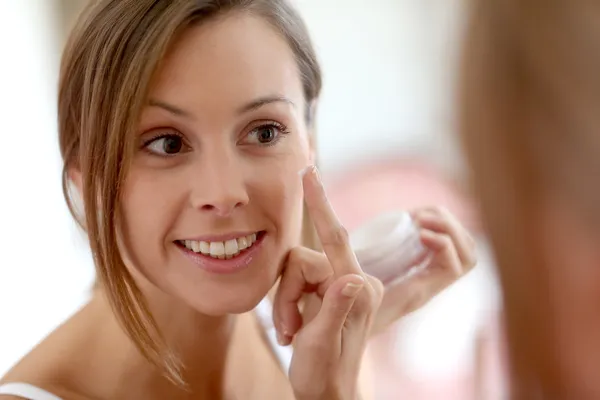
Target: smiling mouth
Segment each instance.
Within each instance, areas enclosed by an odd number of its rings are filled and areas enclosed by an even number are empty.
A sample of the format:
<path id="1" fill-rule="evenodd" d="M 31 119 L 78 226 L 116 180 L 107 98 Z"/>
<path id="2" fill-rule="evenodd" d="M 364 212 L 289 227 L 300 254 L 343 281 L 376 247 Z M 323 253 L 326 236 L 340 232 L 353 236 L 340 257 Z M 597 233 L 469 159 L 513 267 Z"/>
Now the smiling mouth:
<path id="1" fill-rule="evenodd" d="M 252 234 L 224 241 L 210 241 L 182 240 L 174 241 L 178 246 L 183 247 L 187 250 L 197 254 L 201 254 L 207 256 L 217 259 L 231 259 L 236 257 L 252 248 L 256 242 L 264 236 L 265 232 L 263 230 Z"/>

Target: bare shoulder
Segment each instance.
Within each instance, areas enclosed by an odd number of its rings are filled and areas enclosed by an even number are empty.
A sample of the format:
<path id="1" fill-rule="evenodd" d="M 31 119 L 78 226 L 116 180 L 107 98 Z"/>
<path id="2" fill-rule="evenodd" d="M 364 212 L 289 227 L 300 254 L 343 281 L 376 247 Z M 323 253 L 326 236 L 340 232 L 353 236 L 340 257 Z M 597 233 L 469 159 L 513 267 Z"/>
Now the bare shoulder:
<path id="1" fill-rule="evenodd" d="M 43 342 L 24 357 L 4 376 L 0 380 L 0 386 L 8 384 L 13 384 L 17 383 L 30 385 L 53 394 L 59 397 L 63 397 L 65 391 L 60 382 L 60 368 L 54 369 L 49 365 L 54 361 L 43 358 L 44 343 Z M 21 400 L 22 398 L 11 395 L 4 395 L 0 394 L 0 400 L 15 399 L 19 398 Z"/>
<path id="2" fill-rule="evenodd" d="M 72 363 L 73 359 L 68 357 L 60 357 L 47 349 L 45 345 L 52 345 L 52 343 L 44 343 L 42 342 L 39 347 L 33 350 L 11 369 L 0 381 L 0 386 L 11 383 L 28 384 L 49 393 L 61 399 L 78 400 L 86 400 L 89 398 L 72 382 L 76 382 L 79 377 L 73 373 L 74 367 Z M 22 398 L 9 395 L 0 395 L 0 400 L 16 399 L 23 400 Z"/>
<path id="3" fill-rule="evenodd" d="M 56 329 L 13 366 L 5 375 L 0 377 L 0 386 L 12 383 L 22 383 L 34 386 L 61 398 L 76 399 L 81 398 L 70 391 L 68 382 L 72 381 L 71 377 L 76 354 L 81 353 L 82 346 L 81 339 L 81 326 L 78 322 L 80 311 Z M 0 400 L 20 398 L 12 395 L 0 395 Z"/>

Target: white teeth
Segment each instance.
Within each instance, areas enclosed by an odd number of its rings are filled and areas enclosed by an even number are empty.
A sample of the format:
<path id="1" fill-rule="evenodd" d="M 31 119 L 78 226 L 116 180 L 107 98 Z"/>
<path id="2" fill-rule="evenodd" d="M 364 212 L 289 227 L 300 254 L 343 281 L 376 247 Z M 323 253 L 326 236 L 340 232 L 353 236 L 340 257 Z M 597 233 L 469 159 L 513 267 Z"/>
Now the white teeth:
<path id="1" fill-rule="evenodd" d="M 242 251 L 252 246 L 256 241 L 257 237 L 256 233 L 235 239 L 231 239 L 224 242 L 210 242 L 189 240 L 185 240 L 181 242 L 186 248 L 195 252 L 196 253 L 200 253 L 211 256 L 211 257 L 221 259 L 229 259 L 235 257 Z"/>
<path id="2" fill-rule="evenodd" d="M 225 247 L 223 242 L 211 242 L 210 245 L 210 255 L 214 257 L 224 256 L 225 252 Z"/>
<path id="3" fill-rule="evenodd" d="M 232 240 L 227 240 L 224 245 L 224 250 L 226 255 L 231 256 L 237 253 L 238 251 L 238 247 L 237 240 L 235 239 L 230 239 Z"/>
<path id="4" fill-rule="evenodd" d="M 239 250 L 243 250 L 250 246 L 249 245 L 249 244 L 246 237 L 242 237 L 237 239 L 238 248 Z"/>
<path id="5" fill-rule="evenodd" d="M 204 254 L 210 254 L 210 244 L 207 242 L 201 241 L 200 244 L 200 252 Z"/>
<path id="6" fill-rule="evenodd" d="M 195 252 L 200 252 L 201 249 L 200 242 L 196 241 L 192 241 L 192 250 Z"/>

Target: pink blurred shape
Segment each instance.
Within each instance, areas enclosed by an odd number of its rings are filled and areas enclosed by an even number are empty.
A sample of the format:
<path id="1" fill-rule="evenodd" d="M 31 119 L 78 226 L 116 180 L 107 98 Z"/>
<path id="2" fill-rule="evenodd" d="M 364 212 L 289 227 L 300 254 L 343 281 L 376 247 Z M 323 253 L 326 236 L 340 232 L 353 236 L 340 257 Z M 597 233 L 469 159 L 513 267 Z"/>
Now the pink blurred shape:
<path id="1" fill-rule="evenodd" d="M 395 210 L 409 210 L 416 207 L 438 205 L 446 207 L 453 213 L 471 230 L 479 230 L 476 213 L 471 200 L 459 189 L 458 185 L 452 182 L 435 168 L 423 162 L 409 160 L 393 161 L 384 160 L 379 162 L 361 165 L 336 176 L 329 177 L 326 182 L 329 197 L 341 220 L 349 230 L 357 227 L 371 218 L 383 212 Z"/>
<path id="2" fill-rule="evenodd" d="M 384 212 L 396 210 L 410 210 L 417 207 L 430 206 L 443 206 L 452 212 L 469 229 L 473 232 L 479 231 L 479 225 L 473 203 L 459 187 L 433 166 L 417 160 L 381 160 L 349 169 L 338 175 L 329 177 L 325 182 L 330 200 L 343 224 L 351 231 L 370 219 Z M 376 371 L 375 384 L 379 399 L 398 399 L 402 398 L 436 400 L 467 400 L 473 398 L 473 389 L 474 385 L 472 371 L 457 371 L 450 376 L 441 377 L 433 382 L 420 382 L 412 380 L 392 358 L 394 344 L 401 332 L 395 329 L 391 329 L 375 339 L 370 346 Z"/>

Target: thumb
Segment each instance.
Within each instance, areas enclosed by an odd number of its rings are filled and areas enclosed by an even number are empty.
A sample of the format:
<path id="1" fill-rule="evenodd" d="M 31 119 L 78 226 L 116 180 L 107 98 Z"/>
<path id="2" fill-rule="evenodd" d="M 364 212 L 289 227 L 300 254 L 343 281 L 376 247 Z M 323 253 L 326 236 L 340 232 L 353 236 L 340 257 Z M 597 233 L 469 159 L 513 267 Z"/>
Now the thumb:
<path id="1" fill-rule="evenodd" d="M 365 281 L 362 276 L 355 274 L 347 274 L 334 281 L 327 290 L 324 295 L 322 304 L 318 313 L 311 324 L 316 327 L 323 332 L 340 332 L 342 329 L 358 295 L 364 287 Z"/>

